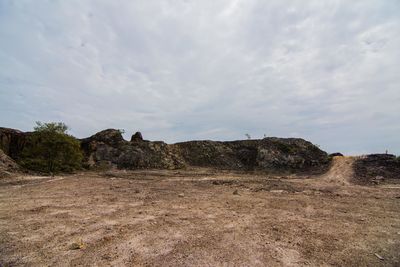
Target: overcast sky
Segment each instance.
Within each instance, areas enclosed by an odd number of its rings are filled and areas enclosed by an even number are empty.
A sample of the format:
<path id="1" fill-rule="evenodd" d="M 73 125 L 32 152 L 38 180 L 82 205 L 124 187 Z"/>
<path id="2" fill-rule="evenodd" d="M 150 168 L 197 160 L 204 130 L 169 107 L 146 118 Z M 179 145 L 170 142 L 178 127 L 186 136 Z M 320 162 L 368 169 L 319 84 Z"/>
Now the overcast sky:
<path id="1" fill-rule="evenodd" d="M 265 136 L 301 137 L 318 144 L 329 153 L 339 151 L 349 154 L 357 154 L 388 151 L 400 155 L 400 0 L 329 1 L 201 0 L 125 0 L 0 0 L 0 126 L 31 130 L 35 121 L 63 121 L 72 128 L 70 132 L 78 137 L 87 137 L 102 129 L 111 128 L 125 128 L 127 140 L 133 132 L 140 130 L 146 139 L 173 142 L 197 139 L 225 140 L 244 139 L 247 132 L 253 139 Z"/>

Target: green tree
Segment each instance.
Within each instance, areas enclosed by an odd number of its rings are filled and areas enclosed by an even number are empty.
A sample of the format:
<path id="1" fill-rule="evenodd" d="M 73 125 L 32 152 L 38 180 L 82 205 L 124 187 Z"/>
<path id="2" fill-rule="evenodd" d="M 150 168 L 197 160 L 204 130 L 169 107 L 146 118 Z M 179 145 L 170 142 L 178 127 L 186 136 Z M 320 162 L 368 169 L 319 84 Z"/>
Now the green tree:
<path id="1" fill-rule="evenodd" d="M 61 134 L 67 134 L 68 128 L 69 127 L 65 124 L 61 122 L 41 123 L 43 122 L 37 121 L 35 126 L 34 129 L 35 132 L 53 132 Z"/>
<path id="2" fill-rule="evenodd" d="M 34 132 L 30 134 L 21 155 L 20 164 L 28 169 L 47 173 L 70 172 L 81 168 L 83 157 L 79 141 L 75 138 L 67 133 L 68 126 L 63 123 L 54 123 L 56 122 L 46 123 L 36 122 L 37 125 L 34 128 Z"/>

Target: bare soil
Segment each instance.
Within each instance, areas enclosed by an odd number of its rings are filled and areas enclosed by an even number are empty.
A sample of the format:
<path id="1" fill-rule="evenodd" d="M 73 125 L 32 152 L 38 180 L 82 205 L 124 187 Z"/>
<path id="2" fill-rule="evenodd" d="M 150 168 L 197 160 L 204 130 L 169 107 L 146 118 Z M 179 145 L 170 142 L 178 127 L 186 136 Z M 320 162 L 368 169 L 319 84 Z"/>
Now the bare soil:
<path id="1" fill-rule="evenodd" d="M 228 172 L 205 169 L 190 169 L 182 171 L 117 171 L 98 173 L 87 172 L 68 176 L 45 177 L 33 176 L 21 176 L 0 179 L 0 266 L 400 266 L 400 185 L 359 186 L 350 184 L 352 159 L 344 158 L 335 160 L 330 172 L 321 176 L 270 176 L 265 174 Z"/>

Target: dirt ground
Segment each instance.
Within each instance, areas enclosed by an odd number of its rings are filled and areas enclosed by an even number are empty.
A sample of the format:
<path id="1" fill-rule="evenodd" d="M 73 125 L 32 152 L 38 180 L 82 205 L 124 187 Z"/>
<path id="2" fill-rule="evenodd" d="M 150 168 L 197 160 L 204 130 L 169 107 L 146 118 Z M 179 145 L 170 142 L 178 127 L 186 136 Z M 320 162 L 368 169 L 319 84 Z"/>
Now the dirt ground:
<path id="1" fill-rule="evenodd" d="M 86 172 L 68 176 L 45 177 L 31 176 L 20 176 L 0 180 L 0 266 L 400 266 L 400 184 L 387 184 L 367 187 L 354 185 L 348 182 L 350 161 L 343 159 L 335 162 L 330 172 L 320 177 L 298 176 L 271 176 L 264 174 L 245 174 L 205 169 L 193 169 L 178 171 L 162 171 L 152 170 L 142 171 Z"/>

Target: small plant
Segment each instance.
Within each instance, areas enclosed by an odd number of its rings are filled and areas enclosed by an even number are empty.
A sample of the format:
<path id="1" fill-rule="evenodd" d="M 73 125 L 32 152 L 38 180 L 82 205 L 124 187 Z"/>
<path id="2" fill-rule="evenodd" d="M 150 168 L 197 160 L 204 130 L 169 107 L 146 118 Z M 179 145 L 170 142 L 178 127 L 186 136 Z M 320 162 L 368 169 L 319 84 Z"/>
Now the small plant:
<path id="1" fill-rule="evenodd" d="M 251 138 L 250 134 L 246 133 L 245 135 L 249 141 Z"/>

